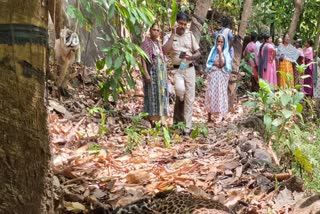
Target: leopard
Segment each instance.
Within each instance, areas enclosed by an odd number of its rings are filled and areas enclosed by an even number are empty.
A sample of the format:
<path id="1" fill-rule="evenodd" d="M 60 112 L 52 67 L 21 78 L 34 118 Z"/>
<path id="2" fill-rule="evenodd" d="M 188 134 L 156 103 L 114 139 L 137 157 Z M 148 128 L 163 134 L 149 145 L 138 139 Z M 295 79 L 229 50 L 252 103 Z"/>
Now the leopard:
<path id="1" fill-rule="evenodd" d="M 166 191 L 157 193 L 154 197 L 150 198 L 143 198 L 137 201 L 132 203 L 116 209 L 112 214 L 225 214 L 232 213 L 231 210 L 218 201 L 213 200 L 196 196 L 191 193 L 187 192 Z"/>

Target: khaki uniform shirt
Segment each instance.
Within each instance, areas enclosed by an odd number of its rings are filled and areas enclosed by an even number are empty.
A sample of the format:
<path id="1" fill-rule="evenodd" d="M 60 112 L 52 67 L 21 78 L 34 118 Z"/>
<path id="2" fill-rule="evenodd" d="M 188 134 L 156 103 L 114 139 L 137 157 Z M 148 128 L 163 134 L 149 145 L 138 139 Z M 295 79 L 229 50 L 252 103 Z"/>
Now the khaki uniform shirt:
<path id="1" fill-rule="evenodd" d="M 192 53 L 199 49 L 201 49 L 200 48 L 194 36 L 191 31 L 187 31 L 187 29 L 183 35 L 178 35 L 177 33 L 174 37 L 171 52 L 170 50 L 169 56 L 172 60 L 172 63 L 175 65 L 179 65 L 181 62 L 183 60 L 179 58 L 180 53 L 182 52 L 186 52 L 186 54 L 192 56 Z M 168 41 L 171 35 L 171 34 L 172 33 L 168 34 L 164 37 L 164 44 Z M 187 63 L 191 63 L 193 61 L 187 61 Z"/>

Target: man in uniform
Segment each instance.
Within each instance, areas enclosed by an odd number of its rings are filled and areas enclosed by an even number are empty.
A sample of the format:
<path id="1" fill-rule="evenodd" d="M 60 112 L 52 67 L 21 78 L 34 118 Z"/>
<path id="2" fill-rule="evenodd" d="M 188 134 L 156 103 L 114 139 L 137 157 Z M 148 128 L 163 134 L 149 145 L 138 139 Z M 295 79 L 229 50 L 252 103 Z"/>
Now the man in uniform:
<path id="1" fill-rule="evenodd" d="M 188 16 L 184 13 L 181 12 L 177 14 L 177 24 L 172 28 L 172 32 L 164 37 L 164 42 L 163 49 L 164 53 L 170 57 L 172 61 L 175 75 L 174 77 L 175 85 L 176 99 L 174 109 L 174 122 L 186 121 L 186 128 L 184 132 L 185 135 L 189 135 L 192 127 L 192 122 L 193 106 L 195 98 L 195 82 L 196 76 L 193 61 L 200 57 L 200 48 L 194 36 L 191 31 L 187 30 Z"/>

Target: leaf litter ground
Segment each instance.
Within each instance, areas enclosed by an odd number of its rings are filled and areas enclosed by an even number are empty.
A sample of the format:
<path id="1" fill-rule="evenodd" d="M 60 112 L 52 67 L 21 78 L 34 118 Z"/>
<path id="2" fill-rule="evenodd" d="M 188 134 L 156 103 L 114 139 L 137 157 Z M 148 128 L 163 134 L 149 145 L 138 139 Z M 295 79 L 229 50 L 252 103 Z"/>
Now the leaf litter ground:
<path id="1" fill-rule="evenodd" d="M 251 117 L 242 105 L 244 98 L 240 98 L 234 114 L 228 113 L 226 120 L 217 124 L 207 123 L 204 105 L 204 92 L 200 92 L 196 97 L 193 119 L 195 124 L 205 124 L 209 129 L 209 135 L 205 137 L 200 136 L 194 139 L 181 135 L 177 132 L 171 132 L 171 144 L 170 148 L 165 147 L 163 140 L 150 137 L 145 137 L 131 154 L 126 152 L 128 137 L 124 130 L 132 125 L 132 118 L 142 111 L 143 101 L 141 94 L 141 89 L 122 96 L 119 102 L 107 111 L 105 125 L 107 129 L 103 136 L 98 135 L 101 117 L 97 113 L 90 117 L 88 110 L 94 107 L 106 107 L 99 97 L 97 88 L 94 84 L 79 85 L 72 93 L 72 97 L 66 99 L 49 97 L 48 115 L 52 153 L 52 164 L 54 175 L 53 183 L 57 208 L 61 213 L 89 213 L 97 207 L 114 207 L 122 206 L 164 190 L 173 189 L 180 191 L 188 191 L 198 196 L 218 200 L 237 213 L 291 213 L 293 205 L 303 196 L 303 190 L 295 177 L 274 164 L 260 133 L 256 131 L 259 125 L 256 119 Z M 148 122 L 143 120 L 140 129 L 148 129 Z"/>

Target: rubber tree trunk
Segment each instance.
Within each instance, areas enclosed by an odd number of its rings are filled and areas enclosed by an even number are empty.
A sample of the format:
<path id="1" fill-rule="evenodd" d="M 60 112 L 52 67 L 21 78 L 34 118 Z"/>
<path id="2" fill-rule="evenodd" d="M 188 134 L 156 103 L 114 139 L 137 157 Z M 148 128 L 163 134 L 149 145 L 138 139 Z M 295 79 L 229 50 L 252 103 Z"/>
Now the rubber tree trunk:
<path id="1" fill-rule="evenodd" d="M 45 71 L 47 60 L 47 9 L 46 0 L 0 0 L 0 47 L 0 184 L 0 213 L 35 214 L 41 213 L 41 204 L 43 199 L 45 180 L 46 174 L 48 170 L 48 163 L 50 156 L 48 141 L 47 119 L 46 108 L 44 104 L 45 84 Z"/>
<path id="2" fill-rule="evenodd" d="M 299 22 L 299 19 L 304 7 L 304 0 L 294 0 L 294 8 L 295 6 L 293 17 L 289 28 L 289 32 L 288 33 L 291 40 L 295 37 L 294 36 L 297 26 Z"/>
<path id="3" fill-rule="evenodd" d="M 246 30 L 248 23 L 249 20 L 252 14 L 252 8 L 253 0 L 245 0 L 243 4 L 243 9 L 241 17 L 241 21 L 240 23 L 238 35 L 243 39 L 244 38 L 246 34 Z"/>
<path id="4" fill-rule="evenodd" d="M 243 9 L 241 13 L 241 20 L 239 28 L 238 37 L 236 37 L 234 42 L 235 56 L 233 66 L 233 70 L 239 71 L 238 70 L 240 63 L 242 52 L 243 46 L 242 48 L 243 42 L 243 38 L 244 38 L 246 34 L 246 30 L 248 25 L 248 23 L 252 14 L 252 10 L 253 0 L 245 0 L 243 4 Z"/>
<path id="5" fill-rule="evenodd" d="M 252 13 L 252 8 L 253 0 L 245 0 L 243 4 L 241 15 L 241 20 L 239 28 L 239 31 L 237 37 L 236 35 L 233 42 L 234 52 L 235 50 L 232 68 L 233 70 L 230 75 L 229 79 L 228 90 L 229 106 L 229 110 L 230 112 L 234 112 L 235 110 L 234 106 L 237 101 L 237 97 L 236 93 L 237 87 L 237 81 L 241 76 L 239 72 L 239 68 L 242 54 L 243 44 L 243 38 L 245 37 L 247 25 Z"/>
<path id="6" fill-rule="evenodd" d="M 60 38 L 60 34 L 61 30 L 65 27 L 70 28 L 70 22 L 67 14 L 66 13 L 65 5 L 68 3 L 67 0 L 49 0 L 48 3 L 48 9 L 55 27 L 55 35 L 56 39 Z M 75 29 L 70 29 L 73 30 Z"/>
<path id="7" fill-rule="evenodd" d="M 205 21 L 208 10 L 211 6 L 212 2 L 212 0 L 198 0 L 196 3 L 194 14 L 192 17 L 190 29 L 193 33 L 198 43 L 200 42 L 201 34 L 204 22 Z"/>
<path id="8" fill-rule="evenodd" d="M 314 46 L 315 44 L 314 50 L 318 51 L 319 47 L 320 32 L 320 16 L 319 16 L 317 24 L 316 34 L 315 39 L 315 41 Z"/>

